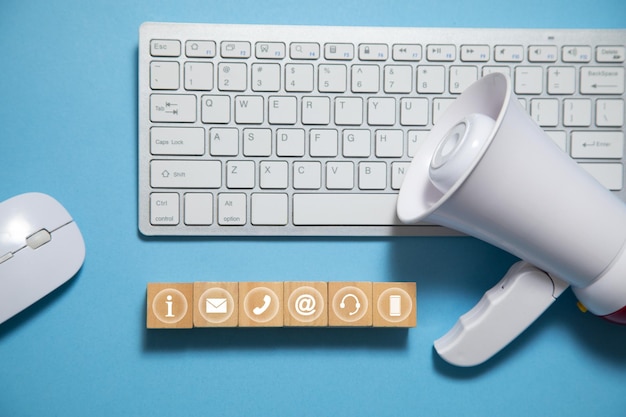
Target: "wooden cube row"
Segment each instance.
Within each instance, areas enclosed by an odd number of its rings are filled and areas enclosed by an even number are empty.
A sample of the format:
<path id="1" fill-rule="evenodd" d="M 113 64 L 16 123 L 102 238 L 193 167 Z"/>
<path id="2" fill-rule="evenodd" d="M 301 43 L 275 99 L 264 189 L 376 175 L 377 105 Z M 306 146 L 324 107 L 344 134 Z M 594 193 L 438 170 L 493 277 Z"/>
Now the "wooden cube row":
<path id="1" fill-rule="evenodd" d="M 417 318 L 416 287 L 415 282 L 195 282 L 191 283 L 149 283 L 147 287 L 147 328 L 241 327 L 415 327 Z"/>

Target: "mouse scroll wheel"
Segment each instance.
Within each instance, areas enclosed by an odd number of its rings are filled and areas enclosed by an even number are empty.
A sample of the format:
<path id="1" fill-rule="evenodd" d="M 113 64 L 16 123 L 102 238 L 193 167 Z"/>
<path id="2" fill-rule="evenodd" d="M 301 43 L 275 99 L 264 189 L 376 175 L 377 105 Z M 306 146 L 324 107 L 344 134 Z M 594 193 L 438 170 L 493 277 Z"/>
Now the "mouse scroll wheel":
<path id="1" fill-rule="evenodd" d="M 25 239 L 28 246 L 32 249 L 36 249 L 47 243 L 51 240 L 51 234 L 45 229 L 41 229 Z"/>

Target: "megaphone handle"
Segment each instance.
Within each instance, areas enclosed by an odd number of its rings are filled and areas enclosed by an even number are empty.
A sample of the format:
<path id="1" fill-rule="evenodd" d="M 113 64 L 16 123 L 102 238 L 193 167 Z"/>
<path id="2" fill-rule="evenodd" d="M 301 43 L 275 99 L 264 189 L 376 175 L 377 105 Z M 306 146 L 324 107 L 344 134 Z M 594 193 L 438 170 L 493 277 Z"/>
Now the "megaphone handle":
<path id="1" fill-rule="evenodd" d="M 449 363 L 459 366 L 473 366 L 483 363 L 507 345 L 541 315 L 570 284 L 551 276 L 523 260 L 513 265 L 497 285 L 485 293 L 477 305 L 461 317 L 449 332 L 435 342 L 435 348 L 440 356 Z"/>

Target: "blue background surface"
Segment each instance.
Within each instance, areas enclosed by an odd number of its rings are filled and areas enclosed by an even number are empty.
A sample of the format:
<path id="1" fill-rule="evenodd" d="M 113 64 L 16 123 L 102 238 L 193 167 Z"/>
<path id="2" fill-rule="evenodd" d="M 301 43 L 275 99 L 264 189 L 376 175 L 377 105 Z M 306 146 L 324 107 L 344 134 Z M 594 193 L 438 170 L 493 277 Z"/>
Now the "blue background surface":
<path id="1" fill-rule="evenodd" d="M 432 342 L 447 331 L 514 262 L 514 257 L 472 238 L 283 238 L 145 239 L 137 232 L 137 43 L 139 25 L 145 21 L 290 24 L 473 27 L 571 27 L 610 28 L 626 26 L 626 4 L 621 0 L 586 0 L 495 2 L 491 0 L 386 1 L 370 0 L 289 2 L 268 0 L 230 1 L 40 1 L 2 0 L 0 12 L 0 201 L 26 191 L 48 192 L 64 204 L 82 228 L 88 253 L 82 271 L 70 282 L 23 313 L 0 326 L 0 416 L 383 416 L 626 416 L 626 329 L 578 312 L 572 292 L 568 290 L 533 327 L 489 363 L 472 369 L 455 368 L 441 361 L 432 350 Z M 145 291 L 147 282 L 188 282 L 197 281 L 313 280 L 416 281 L 418 286 L 418 327 L 410 330 L 366 329 L 199 329 L 180 331 L 146 331 L 145 326 Z"/>

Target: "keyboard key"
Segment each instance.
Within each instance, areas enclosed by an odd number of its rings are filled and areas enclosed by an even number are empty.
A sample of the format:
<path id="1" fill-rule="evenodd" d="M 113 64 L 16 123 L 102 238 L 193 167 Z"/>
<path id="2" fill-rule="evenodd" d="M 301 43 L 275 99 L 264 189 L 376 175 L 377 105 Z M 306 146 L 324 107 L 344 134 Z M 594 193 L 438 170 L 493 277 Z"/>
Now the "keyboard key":
<path id="1" fill-rule="evenodd" d="M 432 44 L 427 46 L 427 60 L 430 61 L 437 62 L 454 61 L 456 58 L 456 48 L 454 45 L 446 44 Z"/>
<path id="2" fill-rule="evenodd" d="M 243 152 L 245 156 L 270 156 L 272 151 L 272 133 L 271 129 L 243 129 Z"/>
<path id="3" fill-rule="evenodd" d="M 177 225 L 179 222 L 179 197 L 178 193 L 151 193 L 150 198 L 150 223 L 153 225 Z"/>
<path id="4" fill-rule="evenodd" d="M 584 63 L 586 62 L 590 62 L 591 58 L 592 51 L 591 47 L 582 45 L 569 45 L 562 48 L 562 60 L 565 62 L 580 62 Z"/>
<path id="5" fill-rule="evenodd" d="M 152 187 L 157 188 L 219 188 L 221 185 L 221 164 L 219 161 L 175 160 L 153 160 L 150 164 L 150 182 Z"/>
<path id="6" fill-rule="evenodd" d="M 474 82 L 478 79 L 478 71 L 477 67 L 471 66 L 450 66 L 450 81 L 449 83 L 450 93 L 457 94 L 461 93 Z"/>
<path id="7" fill-rule="evenodd" d="M 310 162 L 294 162 L 293 167 L 293 185 L 294 189 L 317 189 L 321 188 L 321 163 L 317 161 L 312 161 Z"/>
<path id="8" fill-rule="evenodd" d="M 251 194 L 251 223 L 254 225 L 268 225 L 283 226 L 288 223 L 288 194 L 267 193 L 269 194 L 255 193 Z"/>
<path id="9" fill-rule="evenodd" d="M 363 121 L 363 99 L 359 97 L 341 97 L 335 99 L 335 123 L 338 125 L 361 125 Z"/>
<path id="10" fill-rule="evenodd" d="M 247 87 L 247 66 L 243 63 L 220 63 L 218 66 L 218 88 L 222 91 L 245 91 Z"/>
<path id="11" fill-rule="evenodd" d="M 490 54 L 490 49 L 488 45 L 463 45 L 460 49 L 461 60 L 465 62 L 488 62 Z"/>
<path id="12" fill-rule="evenodd" d="M 441 66 L 417 66 L 417 93 L 444 93 L 445 73 L 445 67 Z"/>
<path id="13" fill-rule="evenodd" d="M 347 69 L 345 65 L 320 65 L 318 72 L 318 88 L 320 92 L 345 92 L 347 88 Z"/>
<path id="14" fill-rule="evenodd" d="M 412 70 L 411 66 L 405 65 L 389 65 L 384 67 L 384 91 L 387 93 L 410 93 L 412 90 Z"/>
<path id="15" fill-rule="evenodd" d="M 575 72 L 575 68 L 571 67 L 548 67 L 548 85 L 547 89 L 549 94 L 572 94 L 576 91 Z"/>
<path id="16" fill-rule="evenodd" d="M 567 144 L 567 136 L 566 132 L 562 131 L 547 131 L 545 132 L 556 145 L 564 152 L 566 152 Z"/>
<path id="17" fill-rule="evenodd" d="M 288 163 L 285 161 L 262 161 L 260 164 L 260 187 L 263 189 L 286 189 L 288 185 L 289 174 L 288 171 Z"/>
<path id="18" fill-rule="evenodd" d="M 324 55 L 327 60 L 352 60 L 354 57 L 354 45 L 346 43 L 327 43 L 324 47 Z"/>
<path id="19" fill-rule="evenodd" d="M 625 46 L 598 46 L 596 49 L 596 61 L 603 63 L 619 63 L 624 62 L 625 50 Z"/>
<path id="20" fill-rule="evenodd" d="M 320 58 L 320 44 L 316 43 L 295 42 L 290 44 L 290 55 L 291 59 L 316 60 Z"/>
<path id="21" fill-rule="evenodd" d="M 211 128 L 209 131 L 209 153 L 213 156 L 236 156 L 239 151 L 239 131 L 235 128 Z"/>
<path id="22" fill-rule="evenodd" d="M 624 125 L 624 101 L 620 99 L 598 99 L 596 102 L 596 125 L 604 127 L 607 126 L 616 127 L 620 127 Z"/>
<path id="23" fill-rule="evenodd" d="M 408 157 L 414 157 L 418 151 L 420 147 L 425 141 L 428 137 L 430 131 L 422 130 L 412 130 L 408 132 Z"/>
<path id="24" fill-rule="evenodd" d="M 264 114 L 264 101 L 262 96 L 235 96 L 235 119 L 236 123 L 245 124 L 260 124 L 263 122 Z"/>
<path id="25" fill-rule="evenodd" d="M 302 129 L 279 129 L 276 131 L 277 153 L 278 156 L 293 157 L 300 157 L 305 155 L 305 131 Z"/>
<path id="26" fill-rule="evenodd" d="M 184 82 L 186 90 L 209 91 L 213 89 L 213 64 L 204 62 L 186 62 L 184 66 Z"/>
<path id="27" fill-rule="evenodd" d="M 281 86 L 281 69 L 279 64 L 252 64 L 252 82 L 251 87 L 253 91 L 264 92 L 278 92 Z"/>
<path id="28" fill-rule="evenodd" d="M 531 102 L 530 114 L 531 116 L 539 126 L 546 126 L 550 127 L 557 126 L 559 119 L 559 101 L 555 99 L 533 99 Z"/>
<path id="29" fill-rule="evenodd" d="M 226 187 L 232 189 L 252 189 L 255 185 L 255 165 L 254 161 L 246 160 L 231 160 L 226 163 Z"/>
<path id="30" fill-rule="evenodd" d="M 302 124 L 309 125 L 327 125 L 330 121 L 330 97 L 308 96 L 302 97 Z"/>
<path id="31" fill-rule="evenodd" d="M 204 154 L 205 149 L 204 128 L 194 128 L 190 127 L 186 128 L 168 127 L 153 127 L 150 132 L 150 150 L 153 155 L 195 155 L 199 156 Z"/>
<path id="32" fill-rule="evenodd" d="M 391 188 L 395 190 L 399 190 L 400 189 L 405 176 L 410 166 L 410 162 L 392 162 L 391 174 L 392 178 L 391 183 Z"/>
<path id="33" fill-rule="evenodd" d="M 433 100 L 433 109 L 432 113 L 433 117 L 432 124 L 436 124 L 441 116 L 444 114 L 446 109 L 453 103 L 455 99 L 449 98 L 438 98 Z"/>
<path id="34" fill-rule="evenodd" d="M 217 219 L 219 225 L 230 226 L 245 225 L 247 221 L 247 210 L 246 195 L 242 193 L 220 193 L 218 196 L 217 211 L 218 216 Z"/>
<path id="35" fill-rule="evenodd" d="M 624 153 L 624 134 L 620 132 L 576 131 L 571 133 L 571 156 L 574 158 L 621 158 Z"/>
<path id="36" fill-rule="evenodd" d="M 187 57 L 211 58 L 216 55 L 216 43 L 213 41 L 191 40 L 185 43 L 185 52 Z"/>
<path id="37" fill-rule="evenodd" d="M 384 61 L 388 59 L 388 46 L 385 44 L 359 44 L 359 59 L 365 61 Z"/>
<path id="38" fill-rule="evenodd" d="M 352 79 L 351 90 L 356 93 L 362 92 L 367 93 L 374 93 L 379 91 L 380 70 L 378 66 L 372 65 L 353 65 L 351 71 Z"/>
<path id="39" fill-rule="evenodd" d="M 617 191 L 622 190 L 624 186 L 623 181 L 623 165 L 616 163 L 580 163 L 578 164 L 590 174 L 607 189 Z"/>
<path id="40" fill-rule="evenodd" d="M 223 41 L 220 46 L 221 50 L 220 53 L 223 58 L 249 58 L 251 55 L 251 46 L 250 42 L 244 41 Z"/>
<path id="41" fill-rule="evenodd" d="M 176 57 L 180 56 L 181 48 L 180 41 L 176 40 L 169 40 L 155 39 L 150 41 L 150 55 L 157 57 Z"/>
<path id="42" fill-rule="evenodd" d="M 150 65 L 150 87 L 154 90 L 175 90 L 179 88 L 179 66 L 178 62 L 166 61 L 153 61 Z"/>
<path id="43" fill-rule="evenodd" d="M 525 66 L 520 66 L 515 68 L 515 90 L 516 94 L 541 94 L 543 90 L 543 70 L 541 67 Z"/>
<path id="44" fill-rule="evenodd" d="M 297 225 L 387 225 L 401 224 L 396 216 L 396 210 L 397 194 L 304 194 L 298 193 L 293 195 L 293 222 Z"/>
<path id="45" fill-rule="evenodd" d="M 482 70 L 482 76 L 485 76 L 492 73 L 499 72 L 497 73 L 502 73 L 510 77 L 511 75 L 511 68 L 507 66 L 484 66 Z"/>
<path id="46" fill-rule="evenodd" d="M 343 130 L 343 156 L 348 157 L 369 157 L 371 153 L 371 134 L 369 130 L 361 129 L 356 130 Z"/>
<path id="47" fill-rule="evenodd" d="M 372 98 L 368 99 L 368 124 L 373 125 L 392 125 L 395 123 L 396 115 L 396 110 L 395 99 L 390 97 L 386 97 L 384 98 Z"/>
<path id="48" fill-rule="evenodd" d="M 296 97 L 290 96 L 271 96 L 269 99 L 269 124 L 295 124 L 297 121 L 297 102 Z"/>
<path id="49" fill-rule="evenodd" d="M 222 95 L 204 95 L 202 98 L 201 115 L 203 123 L 220 124 L 225 124 L 230 122 L 230 96 Z"/>
<path id="50" fill-rule="evenodd" d="M 184 198 L 184 221 L 186 225 L 202 225 L 207 226 L 213 224 L 213 195 L 210 193 L 185 193 Z"/>
<path id="51" fill-rule="evenodd" d="M 255 54 L 257 58 L 262 59 L 281 59 L 285 58 L 286 54 L 286 48 L 284 43 L 280 42 L 257 42 L 255 45 Z"/>
<path id="52" fill-rule="evenodd" d="M 563 103 L 563 126 L 591 126 L 592 110 L 591 100 L 587 99 L 566 99 Z"/>
<path id="53" fill-rule="evenodd" d="M 428 108 L 428 100 L 425 98 L 402 98 L 400 101 L 400 123 L 405 126 L 425 126 L 428 122 L 428 117 L 429 113 Z"/>
<path id="54" fill-rule="evenodd" d="M 331 129 L 312 129 L 309 134 L 309 145 L 310 143 L 309 155 L 316 157 L 334 157 L 338 155 L 338 135 L 337 130 Z"/>
<path id="55" fill-rule="evenodd" d="M 529 62 L 556 62 L 558 55 L 558 50 L 556 46 L 550 45 L 531 45 L 528 49 L 528 58 Z"/>
<path id="56" fill-rule="evenodd" d="M 375 134 L 375 153 L 377 157 L 399 157 L 403 156 L 403 151 L 404 143 L 402 130 L 377 130 Z"/>
<path id="57" fill-rule="evenodd" d="M 392 48 L 392 56 L 394 60 L 401 61 L 417 61 L 421 60 L 422 56 L 422 49 L 421 45 L 417 44 L 394 44 Z"/>
<path id="58" fill-rule="evenodd" d="M 383 162 L 360 162 L 358 168 L 359 172 L 358 181 L 359 188 L 362 190 L 385 190 L 387 183 L 387 165 Z"/>
<path id="59" fill-rule="evenodd" d="M 150 120 L 153 122 L 171 122 L 192 123 L 196 121 L 196 98 L 194 95 L 152 94 L 150 97 Z"/>
<path id="60" fill-rule="evenodd" d="M 314 69 L 313 65 L 307 64 L 288 64 L 285 68 L 285 90 L 291 92 L 309 92 L 313 91 L 314 77 Z"/>
<path id="61" fill-rule="evenodd" d="M 580 89 L 582 94 L 624 94 L 624 67 L 581 67 L 580 83 L 581 85 Z"/>
<path id="62" fill-rule="evenodd" d="M 494 60 L 498 62 L 521 62 L 524 57 L 524 48 L 520 45 L 496 45 L 494 49 Z"/>
<path id="63" fill-rule="evenodd" d="M 351 190 L 354 186 L 354 164 L 351 162 L 328 162 L 326 165 L 326 187 L 330 190 Z"/>

